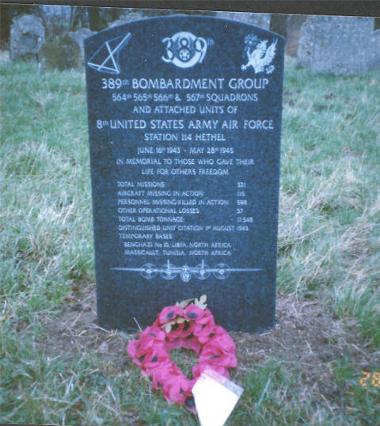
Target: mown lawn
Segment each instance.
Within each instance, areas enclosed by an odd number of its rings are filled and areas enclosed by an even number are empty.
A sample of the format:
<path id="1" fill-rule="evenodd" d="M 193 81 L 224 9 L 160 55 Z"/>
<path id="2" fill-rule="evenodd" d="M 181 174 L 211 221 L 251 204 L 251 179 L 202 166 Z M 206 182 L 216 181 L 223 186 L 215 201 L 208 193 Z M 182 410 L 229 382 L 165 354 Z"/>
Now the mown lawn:
<path id="1" fill-rule="evenodd" d="M 380 418 L 380 386 L 369 380 L 364 388 L 359 382 L 363 371 L 380 372 L 380 78 L 378 73 L 355 77 L 320 76 L 298 68 L 289 60 L 286 66 L 284 97 L 278 285 L 279 291 L 279 327 L 269 336 L 252 336 L 236 333 L 240 365 L 233 377 L 245 388 L 242 399 L 230 420 L 229 425 L 312 424 L 376 424 Z M 195 419 L 182 409 L 167 405 L 160 395 L 152 392 L 148 383 L 128 361 L 125 349 L 129 336 L 99 329 L 94 322 L 94 280 L 90 183 L 84 75 L 79 72 L 39 72 L 35 65 L 2 61 L 0 65 L 1 90 L 0 203 L 0 323 L 0 422 L 109 425 L 197 424 Z"/>

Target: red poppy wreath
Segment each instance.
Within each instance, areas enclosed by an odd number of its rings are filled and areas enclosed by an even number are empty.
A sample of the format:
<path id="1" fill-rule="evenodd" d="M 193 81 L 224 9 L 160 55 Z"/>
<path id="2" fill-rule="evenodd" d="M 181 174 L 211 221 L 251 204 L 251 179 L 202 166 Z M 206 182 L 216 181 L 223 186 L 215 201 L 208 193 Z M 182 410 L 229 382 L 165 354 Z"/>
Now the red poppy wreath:
<path id="1" fill-rule="evenodd" d="M 161 390 L 167 401 L 181 405 L 191 406 L 192 396 L 191 392 L 194 384 L 204 370 L 211 369 L 229 378 L 229 369 L 237 366 L 236 349 L 235 343 L 224 328 L 215 324 L 214 318 L 210 310 L 205 307 L 206 296 L 202 296 L 199 300 L 193 299 L 163 308 L 152 325 L 148 327 L 139 335 L 138 339 L 130 341 L 128 345 L 128 354 L 136 365 L 140 367 L 144 376 L 150 377 L 153 388 Z M 193 378 L 189 379 L 170 358 L 170 351 L 177 348 L 183 348 L 193 350 L 198 356 L 198 362 L 192 369 Z"/>

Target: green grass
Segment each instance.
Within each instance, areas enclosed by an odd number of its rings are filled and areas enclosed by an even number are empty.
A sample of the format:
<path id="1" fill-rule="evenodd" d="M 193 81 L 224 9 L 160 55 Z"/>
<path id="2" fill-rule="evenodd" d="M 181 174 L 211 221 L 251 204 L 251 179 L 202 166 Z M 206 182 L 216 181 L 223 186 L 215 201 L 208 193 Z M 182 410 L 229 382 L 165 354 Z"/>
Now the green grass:
<path id="1" fill-rule="evenodd" d="M 59 340 L 59 336 L 52 336 L 45 326 L 46 319 L 60 314 L 70 296 L 94 283 L 90 183 L 86 107 L 83 75 L 78 72 L 39 72 L 34 65 L 2 62 L 0 66 L 1 107 L 0 232 L 0 323 L 0 422 L 110 425 L 141 424 L 197 424 L 183 409 L 168 405 L 160 395 L 151 391 L 149 384 L 132 365 L 120 368 L 111 360 L 100 356 L 92 346 L 84 351 L 45 349 Z M 281 292 L 294 295 L 300 300 L 315 300 L 343 322 L 354 321 L 358 324 L 360 348 L 374 353 L 380 348 L 380 172 L 380 77 L 376 73 L 355 77 L 336 77 L 311 74 L 289 62 L 286 67 L 283 124 L 278 286 Z M 308 424 L 374 424 L 379 412 L 379 388 L 364 389 L 357 384 L 361 369 L 352 359 L 334 360 L 324 366 L 334 377 L 335 391 L 323 400 L 309 396 L 303 372 L 295 364 L 289 365 L 277 357 L 237 372 L 235 377 L 246 389 L 229 425 Z"/>
<path id="2" fill-rule="evenodd" d="M 331 302 L 333 308 L 339 316 L 353 315 L 358 319 L 364 336 L 372 340 L 375 345 L 380 345 L 380 190 L 380 135 L 379 72 L 351 78 L 313 75 L 304 70 L 293 70 L 288 72 L 285 84 L 285 100 L 282 157 L 282 194 L 281 229 L 279 243 L 281 256 L 279 286 L 289 291 L 296 291 L 303 296 L 317 294 Z"/>

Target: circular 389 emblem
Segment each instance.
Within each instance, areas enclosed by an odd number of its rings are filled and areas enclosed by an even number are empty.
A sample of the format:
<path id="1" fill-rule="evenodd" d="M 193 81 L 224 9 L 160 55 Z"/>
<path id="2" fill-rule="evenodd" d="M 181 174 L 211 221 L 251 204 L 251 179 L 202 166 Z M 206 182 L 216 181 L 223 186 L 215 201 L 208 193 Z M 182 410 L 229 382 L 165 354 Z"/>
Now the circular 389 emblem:
<path id="1" fill-rule="evenodd" d="M 194 66 L 199 63 L 202 63 L 207 51 L 208 46 L 212 45 L 212 40 L 207 40 L 204 38 L 198 37 L 191 33 L 182 31 L 175 34 L 171 37 L 166 37 L 161 41 L 165 44 L 166 50 L 165 54 L 162 58 L 163 62 L 172 63 L 176 66 L 182 68 L 189 68 Z"/>

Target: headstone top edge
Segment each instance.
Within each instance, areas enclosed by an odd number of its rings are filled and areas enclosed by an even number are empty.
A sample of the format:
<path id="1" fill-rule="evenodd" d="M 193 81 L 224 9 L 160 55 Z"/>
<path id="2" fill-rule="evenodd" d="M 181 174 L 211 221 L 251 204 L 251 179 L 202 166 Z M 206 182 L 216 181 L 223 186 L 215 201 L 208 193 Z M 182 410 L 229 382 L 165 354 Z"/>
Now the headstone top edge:
<path id="1" fill-rule="evenodd" d="M 266 30 L 258 26 L 248 23 L 244 22 L 240 22 L 232 19 L 214 16 L 200 15 L 188 15 L 181 13 L 175 13 L 171 15 L 156 16 L 144 18 L 140 19 L 113 27 L 104 29 L 89 37 L 84 40 L 85 46 L 98 38 L 103 37 L 106 33 L 111 34 L 117 32 L 121 27 L 129 28 L 138 25 L 142 23 L 156 21 L 160 19 L 168 20 L 181 18 L 186 19 L 191 19 L 198 18 L 206 20 L 219 21 L 223 21 L 230 24 L 234 25 L 243 26 L 250 28 L 256 29 L 263 33 L 274 35 L 280 39 L 282 43 L 285 43 L 285 38 L 281 35 L 275 32 Z"/>

